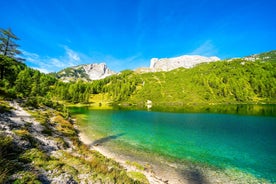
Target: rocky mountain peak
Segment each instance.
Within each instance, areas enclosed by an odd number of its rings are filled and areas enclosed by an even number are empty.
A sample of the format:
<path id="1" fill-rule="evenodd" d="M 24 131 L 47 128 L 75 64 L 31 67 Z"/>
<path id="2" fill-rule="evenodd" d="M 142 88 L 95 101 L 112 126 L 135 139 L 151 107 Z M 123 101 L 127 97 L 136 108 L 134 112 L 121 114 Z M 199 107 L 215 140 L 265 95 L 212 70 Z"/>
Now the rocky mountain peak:
<path id="1" fill-rule="evenodd" d="M 212 62 L 220 60 L 220 58 L 214 56 L 212 57 L 207 57 L 196 55 L 183 55 L 183 56 L 171 58 L 162 58 L 160 59 L 156 58 L 152 58 L 150 63 L 150 67 L 151 71 L 168 71 L 181 67 L 187 68 L 191 68 L 200 63 L 208 62 Z"/>
<path id="2" fill-rule="evenodd" d="M 90 64 L 84 65 L 82 66 L 86 73 L 88 75 L 90 80 L 97 80 L 102 79 L 113 74 L 115 74 L 115 72 L 111 71 L 107 66 L 105 63 L 101 63 L 99 64 Z"/>
<path id="3" fill-rule="evenodd" d="M 95 63 L 91 64 L 88 64 L 75 66 L 73 67 L 69 67 L 57 73 L 56 72 L 56 76 L 65 82 L 74 81 L 80 78 L 84 80 L 90 81 L 91 80 L 97 80 L 102 79 L 108 76 L 115 74 L 115 72 L 111 71 L 107 66 L 105 63 Z"/>

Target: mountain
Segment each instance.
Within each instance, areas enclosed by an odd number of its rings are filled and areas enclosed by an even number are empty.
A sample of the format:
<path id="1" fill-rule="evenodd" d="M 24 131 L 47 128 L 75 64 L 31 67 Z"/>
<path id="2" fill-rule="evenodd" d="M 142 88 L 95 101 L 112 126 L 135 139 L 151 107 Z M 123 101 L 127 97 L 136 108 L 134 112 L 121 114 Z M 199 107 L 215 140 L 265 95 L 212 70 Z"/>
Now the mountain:
<path id="1" fill-rule="evenodd" d="M 276 50 L 271 51 L 258 54 L 251 55 L 243 58 L 246 60 L 251 61 L 261 60 L 262 61 L 271 61 L 273 62 L 274 61 L 275 63 L 276 59 Z"/>
<path id="2" fill-rule="evenodd" d="M 150 62 L 150 67 L 148 68 L 139 68 L 135 70 L 136 72 L 140 73 L 155 72 L 166 71 L 170 71 L 181 67 L 186 68 L 191 68 L 201 63 L 207 63 L 211 62 L 218 61 L 221 59 L 219 58 L 214 56 L 212 57 L 207 57 L 196 55 L 184 55 L 182 56 L 170 58 L 162 58 L 160 59 L 156 58 L 152 58 Z"/>
<path id="3" fill-rule="evenodd" d="M 205 104 L 226 104 L 257 103 L 276 103 L 276 56 L 276 52 L 272 51 L 241 58 L 222 60 L 215 62 L 203 63 L 187 69 L 182 67 L 169 71 L 154 72 L 146 71 L 145 67 L 142 72 L 122 72 L 118 75 L 114 75 L 107 80 L 103 80 L 99 82 L 92 83 L 90 87 L 94 90 L 91 96 L 95 99 L 102 99 L 103 96 L 109 98 L 109 101 L 118 102 L 121 104 L 128 104 L 143 107 L 147 100 L 152 101 L 153 107 L 165 107 L 190 105 Z M 170 66 L 168 64 L 171 60 L 164 61 L 155 60 L 149 69 L 153 69 L 157 66 L 158 62 L 163 62 L 164 66 Z M 255 58 L 254 60 L 246 58 Z M 100 94 L 102 96 L 96 96 Z"/>
<path id="4" fill-rule="evenodd" d="M 207 57 L 195 55 L 183 55 L 183 56 L 171 58 L 164 58 L 160 59 L 156 58 L 151 59 L 150 68 L 153 71 L 169 71 L 182 67 L 187 68 L 191 68 L 198 64 L 202 63 L 218 61 L 221 59 L 217 57 Z"/>
<path id="5" fill-rule="evenodd" d="M 150 67 L 141 68 L 135 69 L 136 74 L 137 73 L 160 72 L 162 71 L 167 72 L 179 68 L 192 68 L 199 64 L 204 63 L 208 63 L 212 62 L 221 61 L 221 59 L 215 56 L 211 57 L 207 57 L 196 55 L 184 55 L 179 57 L 167 58 L 152 58 L 150 61 Z M 55 73 L 54 76 L 60 79 L 65 82 L 74 81 L 80 78 L 86 81 L 91 81 L 96 80 L 103 79 L 108 76 L 115 74 L 116 73 L 112 71 L 103 63 L 98 64 L 92 64 L 82 65 L 71 67 L 64 69 L 59 72 Z M 276 51 L 266 52 L 245 57 L 241 58 L 247 61 L 254 61 L 258 60 L 265 61 L 276 61 Z M 233 58 L 226 61 L 231 61 L 240 58 Z"/>
<path id="6" fill-rule="evenodd" d="M 108 76 L 115 74 L 115 72 L 111 71 L 104 62 L 99 64 L 95 63 L 96 64 L 77 65 L 79 66 L 69 67 L 64 69 L 56 73 L 55 72 L 55 76 L 65 82 L 74 81 L 80 78 L 87 81 L 96 80 L 102 79 Z"/>
<path id="7" fill-rule="evenodd" d="M 135 70 L 136 72 L 141 73 L 153 72 L 168 71 L 183 67 L 184 68 L 192 68 L 201 63 L 208 63 L 218 61 L 222 60 L 221 59 L 215 56 L 210 57 L 206 57 L 197 55 L 184 55 L 182 56 L 170 58 L 159 58 L 161 59 L 156 58 L 152 58 L 150 62 L 150 67 L 148 68 L 139 68 Z M 267 61 L 276 61 L 276 50 L 271 51 L 258 54 L 256 54 L 241 58 L 247 61 L 254 61 L 258 60 Z M 233 60 L 234 59 L 239 59 L 237 58 L 231 58 L 233 59 L 229 59 L 229 61 Z"/>

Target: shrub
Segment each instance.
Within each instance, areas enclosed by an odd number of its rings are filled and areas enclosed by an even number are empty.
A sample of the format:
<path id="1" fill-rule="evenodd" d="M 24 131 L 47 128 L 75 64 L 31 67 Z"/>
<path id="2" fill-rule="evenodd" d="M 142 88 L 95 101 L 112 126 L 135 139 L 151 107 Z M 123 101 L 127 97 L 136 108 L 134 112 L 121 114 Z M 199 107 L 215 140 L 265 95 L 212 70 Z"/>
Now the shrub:
<path id="1" fill-rule="evenodd" d="M 67 136 L 76 136 L 77 134 L 77 133 L 73 126 L 69 121 L 65 120 L 62 116 L 59 115 L 55 117 L 54 120 L 53 120 L 56 126 L 57 131 L 58 131 Z"/>
<path id="2" fill-rule="evenodd" d="M 36 148 L 34 148 L 29 150 L 28 150 L 23 154 L 20 156 L 20 160 L 21 159 L 28 162 L 32 162 L 37 166 L 46 166 L 47 162 L 49 158 L 45 153 L 40 150 Z"/>
<path id="3" fill-rule="evenodd" d="M 0 99 L 0 104 L 1 102 L 0 107 L 0 113 L 9 112 L 10 112 L 10 111 L 12 108 L 7 102 L 3 101 Z"/>
<path id="4" fill-rule="evenodd" d="M 136 181 L 143 182 L 141 183 L 149 184 L 149 182 L 145 175 L 139 172 L 131 171 L 127 173 L 128 176 L 132 178 Z"/>
<path id="5" fill-rule="evenodd" d="M 31 97 L 27 98 L 27 99 L 24 104 L 24 106 L 28 107 L 37 108 L 39 107 L 39 103 L 37 98 L 35 97 Z"/>
<path id="6" fill-rule="evenodd" d="M 14 181 L 14 184 L 38 184 L 42 183 L 38 180 L 38 176 L 34 173 L 27 171 L 22 171 L 17 174 L 19 175 L 17 180 Z"/>
<path id="7" fill-rule="evenodd" d="M 133 166 L 137 169 L 140 170 L 143 170 L 141 171 L 145 170 L 145 167 L 140 164 L 136 162 L 126 161 L 126 165 L 127 164 L 131 166 Z"/>

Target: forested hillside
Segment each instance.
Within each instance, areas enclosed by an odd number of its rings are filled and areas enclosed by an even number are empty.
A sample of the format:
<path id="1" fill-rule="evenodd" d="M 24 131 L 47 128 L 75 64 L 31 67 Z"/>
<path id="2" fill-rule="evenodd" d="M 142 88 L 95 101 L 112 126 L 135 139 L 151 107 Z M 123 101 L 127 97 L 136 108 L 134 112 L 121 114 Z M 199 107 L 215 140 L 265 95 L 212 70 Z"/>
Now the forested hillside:
<path id="1" fill-rule="evenodd" d="M 207 64 L 203 64 L 191 69 L 182 69 L 182 68 L 166 73 L 148 73 L 141 76 L 143 83 L 140 87 L 129 99 L 130 101 L 137 102 L 142 99 L 144 100 L 149 99 L 156 103 L 165 103 L 179 105 L 187 104 L 214 103 L 245 103 L 268 102 L 272 102 L 276 97 L 276 80 L 275 63 L 256 61 L 254 62 L 237 59 L 238 60 L 226 61 L 221 61 Z"/>
<path id="2" fill-rule="evenodd" d="M 22 64 L 1 55 L 2 60 L 9 63 L 6 67 L 6 71 L 12 71 L 1 80 L 1 92 L 6 93 L 14 97 L 26 97 L 31 101 L 48 101 L 51 99 L 58 101 L 63 100 L 73 103 L 91 103 L 91 97 L 100 94 L 104 94 L 108 97 L 109 101 L 114 103 L 135 104 L 143 106 L 146 100 L 152 100 L 155 105 L 159 104 L 171 106 L 202 104 L 232 103 L 236 104 L 243 103 L 276 103 L 276 63 L 274 58 L 264 62 L 263 60 L 250 61 L 243 59 L 236 59 L 229 61 L 221 61 L 205 64 L 201 64 L 193 68 L 189 69 L 180 68 L 169 72 L 162 72 L 138 74 L 128 70 L 122 72 L 104 79 L 91 82 L 85 82 L 81 80 L 69 83 L 64 83 L 49 75 L 43 74 L 36 70 L 29 68 Z"/>
<path id="3" fill-rule="evenodd" d="M 73 83 L 57 83 L 53 90 L 59 99 L 68 100 L 72 102 L 83 102 L 88 103 L 91 96 L 104 93 L 108 96 L 109 100 L 116 103 L 133 104 L 143 105 L 146 100 L 152 100 L 154 104 L 159 104 L 171 106 L 202 104 L 227 104 L 231 103 L 235 104 L 244 103 L 275 103 L 276 99 L 276 72 L 275 51 L 266 54 L 271 58 L 265 61 L 261 60 L 250 61 L 245 59 L 235 59 L 202 64 L 190 69 L 181 68 L 168 72 L 162 72 L 138 74 L 128 70 L 124 71 L 119 74 L 100 80 L 87 83 L 80 81 Z"/>

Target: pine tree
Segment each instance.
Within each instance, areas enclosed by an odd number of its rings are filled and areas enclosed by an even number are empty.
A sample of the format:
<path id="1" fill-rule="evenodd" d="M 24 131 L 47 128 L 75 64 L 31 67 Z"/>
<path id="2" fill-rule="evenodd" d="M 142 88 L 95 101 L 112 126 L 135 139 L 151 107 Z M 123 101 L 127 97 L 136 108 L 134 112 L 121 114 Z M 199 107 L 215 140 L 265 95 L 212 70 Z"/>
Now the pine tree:
<path id="1" fill-rule="evenodd" d="M 5 57 L 0 57 L 0 78 L 3 79 L 4 77 L 5 70 L 9 64 L 8 62 L 7 64 L 7 58 L 10 58 L 14 60 L 14 61 L 21 62 L 25 60 L 16 56 L 22 53 L 20 52 L 22 51 L 18 50 L 19 45 L 14 42 L 17 40 L 19 40 L 19 38 L 14 34 L 10 28 L 6 29 L 0 29 L 0 55 L 4 56 Z"/>
<path id="2" fill-rule="evenodd" d="M 19 38 L 14 34 L 10 28 L 6 29 L 8 30 L 2 29 L 0 29 L 0 42 L 1 40 L 0 47 L 0 54 L 5 55 L 3 56 L 8 56 L 12 58 L 15 58 L 16 55 L 21 54 L 21 50 L 20 52 L 17 48 L 19 47 L 18 43 L 17 45 L 14 40 L 19 40 Z"/>

